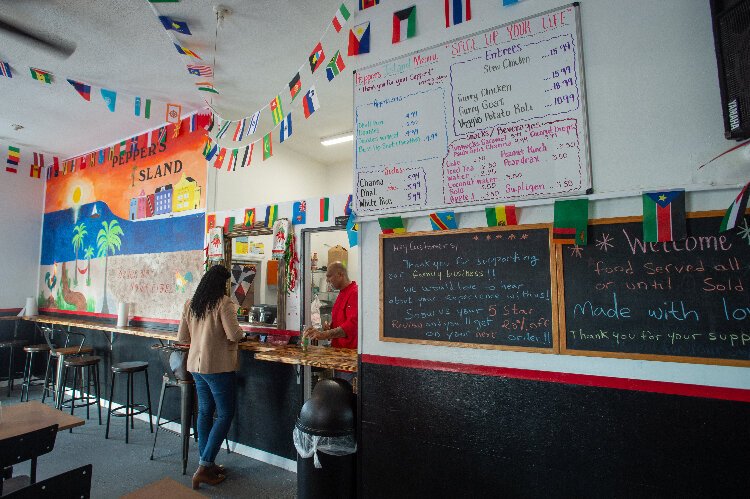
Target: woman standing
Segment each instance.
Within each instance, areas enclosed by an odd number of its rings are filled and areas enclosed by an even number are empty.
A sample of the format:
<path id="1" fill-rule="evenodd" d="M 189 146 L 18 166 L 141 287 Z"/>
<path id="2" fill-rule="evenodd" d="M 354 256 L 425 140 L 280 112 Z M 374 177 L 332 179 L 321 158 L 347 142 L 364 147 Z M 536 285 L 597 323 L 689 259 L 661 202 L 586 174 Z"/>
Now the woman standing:
<path id="1" fill-rule="evenodd" d="M 227 434 L 234 414 L 235 404 L 235 373 L 238 362 L 238 342 L 244 334 L 236 319 L 236 307 L 225 293 L 227 280 L 230 276 L 229 270 L 220 265 L 215 265 L 208 270 L 201 280 L 192 299 L 185 304 L 178 332 L 178 341 L 190 343 L 187 368 L 194 378 L 198 400 L 198 413 L 197 428 L 200 459 L 198 468 L 192 478 L 192 485 L 195 490 L 203 483 L 215 485 L 224 480 L 226 471 L 223 467 L 215 465 L 214 461 Z M 214 422 L 214 410 L 218 416 Z"/>

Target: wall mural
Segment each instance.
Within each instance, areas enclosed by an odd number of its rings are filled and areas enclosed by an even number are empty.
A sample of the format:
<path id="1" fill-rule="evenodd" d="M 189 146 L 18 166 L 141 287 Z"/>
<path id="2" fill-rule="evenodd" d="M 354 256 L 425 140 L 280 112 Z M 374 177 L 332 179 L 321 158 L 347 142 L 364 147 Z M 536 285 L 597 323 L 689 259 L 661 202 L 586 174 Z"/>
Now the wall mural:
<path id="1" fill-rule="evenodd" d="M 192 295 L 203 271 L 203 244 L 205 217 L 206 162 L 201 153 L 206 131 L 201 128 L 191 133 L 184 126 L 180 135 L 136 149 L 122 146 L 122 152 L 115 150 L 111 158 L 66 175 L 49 179 L 47 185 L 41 256 L 39 306 L 45 308 L 115 314 L 118 301 L 131 303 L 131 315 L 152 318 L 179 318 L 183 302 Z"/>

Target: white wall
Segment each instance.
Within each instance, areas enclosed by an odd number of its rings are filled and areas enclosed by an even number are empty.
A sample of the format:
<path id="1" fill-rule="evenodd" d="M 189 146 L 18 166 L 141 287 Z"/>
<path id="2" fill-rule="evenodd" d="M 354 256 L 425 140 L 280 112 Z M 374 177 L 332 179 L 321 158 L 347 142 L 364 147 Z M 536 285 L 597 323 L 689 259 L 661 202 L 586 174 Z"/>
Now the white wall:
<path id="1" fill-rule="evenodd" d="M 699 171 L 698 166 L 735 144 L 724 140 L 721 107 L 708 2 L 701 0 L 630 0 L 599 0 L 581 3 L 581 21 L 594 192 L 590 209 L 591 218 L 642 214 L 640 190 L 663 188 L 712 189 L 712 185 L 736 184 L 750 179 L 750 158 L 747 152 L 733 154 Z M 462 363 L 745 388 L 750 388 L 750 377 L 744 368 L 528 353 L 381 342 L 378 338 L 380 314 L 377 221 L 361 223 L 360 344 L 361 353 Z M 418 1 L 418 37 L 394 46 L 382 39 L 382 32 L 390 33 L 391 12 L 412 5 L 415 1 L 396 1 L 368 10 L 375 52 L 356 59 L 360 68 L 457 37 L 568 4 L 559 0 L 528 0 L 505 9 L 500 1 L 472 1 L 473 20 L 446 31 L 442 24 L 443 8 L 432 3 Z M 688 193 L 686 210 L 726 209 L 739 188 L 726 188 Z M 551 200 L 540 203 L 518 203 L 522 223 L 552 222 Z M 460 215 L 460 227 L 485 227 L 483 207 L 476 207 Z M 423 216 L 407 219 L 408 231 L 429 230 L 429 221 Z M 616 199 L 596 200 L 600 197 L 620 197 Z"/>
<path id="2" fill-rule="evenodd" d="M 330 194 L 348 194 L 352 192 L 353 180 L 353 161 L 350 160 L 342 163 L 335 163 L 328 166 L 326 171 L 327 177 L 327 189 Z"/>
<path id="3" fill-rule="evenodd" d="M 0 308 L 19 308 L 25 306 L 25 298 L 32 296 L 36 298 L 40 255 L 45 183 L 43 179 L 30 178 L 28 169 L 31 160 L 23 155 L 17 174 L 8 173 L 2 168 L 0 186 L 0 231 L 3 235 L 0 239 L 0 253 L 2 260 L 0 267 Z"/>

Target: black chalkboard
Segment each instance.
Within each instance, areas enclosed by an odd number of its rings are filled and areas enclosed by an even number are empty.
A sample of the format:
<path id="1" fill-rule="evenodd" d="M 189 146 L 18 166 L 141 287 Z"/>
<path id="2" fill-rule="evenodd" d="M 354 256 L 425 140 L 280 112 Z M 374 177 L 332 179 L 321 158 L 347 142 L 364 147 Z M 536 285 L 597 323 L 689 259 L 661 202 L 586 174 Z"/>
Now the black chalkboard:
<path id="1" fill-rule="evenodd" d="M 746 218 L 743 229 L 718 233 L 722 212 L 704 212 L 689 215 L 687 222 L 688 239 L 667 243 L 644 243 L 641 217 L 594 221 L 589 224 L 589 245 L 582 248 L 571 246 L 560 247 L 562 264 L 558 267 L 563 277 L 559 289 L 561 297 L 561 351 L 565 353 L 735 365 L 750 365 L 750 232 Z"/>
<path id="2" fill-rule="evenodd" d="M 553 352 L 556 348 L 556 295 L 552 271 L 554 259 L 550 250 L 550 228 L 547 224 L 434 232 L 382 235 L 380 240 L 381 270 L 381 340 L 423 343 L 455 346 Z"/>

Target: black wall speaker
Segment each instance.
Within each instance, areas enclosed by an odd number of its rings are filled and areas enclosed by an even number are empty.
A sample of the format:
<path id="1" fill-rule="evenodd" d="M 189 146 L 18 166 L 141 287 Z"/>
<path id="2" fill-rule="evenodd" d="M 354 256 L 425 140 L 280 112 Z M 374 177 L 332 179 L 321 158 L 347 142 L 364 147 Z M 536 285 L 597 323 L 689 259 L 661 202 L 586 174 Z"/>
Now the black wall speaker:
<path id="1" fill-rule="evenodd" d="M 719 77 L 726 139 L 738 140 L 750 138 L 750 0 L 710 0 Z"/>

